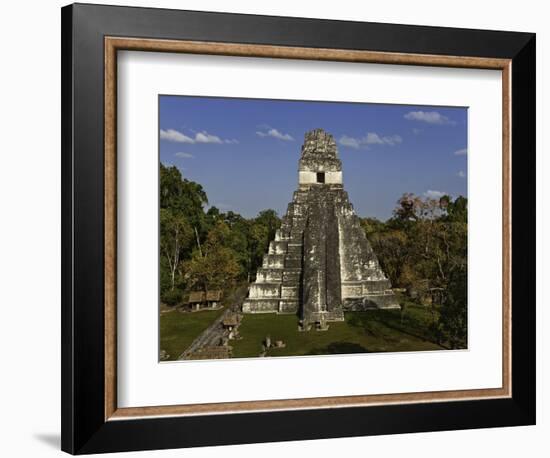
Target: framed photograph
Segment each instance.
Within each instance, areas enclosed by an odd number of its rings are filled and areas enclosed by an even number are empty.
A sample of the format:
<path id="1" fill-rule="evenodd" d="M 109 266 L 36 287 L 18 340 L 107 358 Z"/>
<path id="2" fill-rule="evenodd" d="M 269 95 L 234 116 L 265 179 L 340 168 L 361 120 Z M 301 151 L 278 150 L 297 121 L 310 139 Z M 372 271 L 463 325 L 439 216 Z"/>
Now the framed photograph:
<path id="1" fill-rule="evenodd" d="M 535 424 L 535 34 L 524 33 L 77 4 L 62 8 L 62 449 L 77 454 Z"/>

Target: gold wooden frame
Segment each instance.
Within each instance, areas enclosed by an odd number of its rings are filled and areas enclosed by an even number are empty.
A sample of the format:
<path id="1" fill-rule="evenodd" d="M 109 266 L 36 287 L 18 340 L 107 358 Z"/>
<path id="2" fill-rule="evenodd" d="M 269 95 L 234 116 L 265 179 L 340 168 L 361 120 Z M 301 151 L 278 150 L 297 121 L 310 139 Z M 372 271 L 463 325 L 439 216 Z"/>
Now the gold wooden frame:
<path id="1" fill-rule="evenodd" d="M 411 54 L 329 49 L 168 40 L 105 37 L 104 126 L 105 176 L 104 201 L 105 223 L 105 267 L 105 402 L 104 409 L 106 421 L 161 416 L 220 414 L 234 412 L 266 411 L 358 406 L 499 398 L 510 398 L 512 392 L 511 379 L 511 175 L 511 59 L 505 59 Z M 502 302 L 503 323 L 502 336 L 502 387 L 498 388 L 374 395 L 364 395 L 295 399 L 136 407 L 130 408 L 118 408 L 116 396 L 117 390 L 116 361 L 116 254 L 117 238 L 116 215 L 117 198 L 116 163 L 116 120 L 117 50 L 123 50 L 273 58 L 432 66 L 490 69 L 502 71 L 502 196 L 503 260 L 502 273 L 503 277 Z"/>

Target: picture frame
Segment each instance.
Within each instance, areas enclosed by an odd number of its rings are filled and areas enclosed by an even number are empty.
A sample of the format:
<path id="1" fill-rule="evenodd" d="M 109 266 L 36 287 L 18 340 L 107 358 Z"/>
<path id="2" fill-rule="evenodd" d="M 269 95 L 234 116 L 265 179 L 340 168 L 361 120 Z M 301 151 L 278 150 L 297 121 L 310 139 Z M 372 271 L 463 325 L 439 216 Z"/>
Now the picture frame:
<path id="1" fill-rule="evenodd" d="M 535 424 L 535 34 L 281 17 L 76 4 L 62 8 L 62 450 L 75 454 L 248 443 L 524 425 Z M 421 66 L 495 69 L 502 72 L 503 244 L 502 251 L 503 305 L 502 353 L 503 387 L 491 389 L 274 400 L 126 408 L 117 407 L 117 315 L 116 311 L 117 175 L 116 149 L 117 145 L 117 53 L 122 50 L 250 57 Z"/>

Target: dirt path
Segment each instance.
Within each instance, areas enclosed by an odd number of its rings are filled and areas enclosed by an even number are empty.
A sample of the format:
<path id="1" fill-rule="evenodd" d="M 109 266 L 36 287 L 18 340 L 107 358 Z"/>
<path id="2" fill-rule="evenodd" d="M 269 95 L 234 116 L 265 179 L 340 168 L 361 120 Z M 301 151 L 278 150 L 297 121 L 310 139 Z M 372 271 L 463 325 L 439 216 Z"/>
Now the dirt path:
<path id="1" fill-rule="evenodd" d="M 223 320 L 233 313 L 232 309 L 227 308 L 215 321 L 194 340 L 191 344 L 177 359 L 180 360 L 186 359 L 188 356 L 202 348 L 208 346 L 214 346 L 218 345 L 221 339 L 228 333 L 223 326 Z"/>
<path id="2" fill-rule="evenodd" d="M 207 346 L 218 346 L 222 338 L 228 337 L 229 332 L 222 324 L 225 318 L 234 313 L 240 312 L 241 306 L 247 291 L 247 287 L 242 287 L 234 291 L 230 299 L 233 304 L 232 306 L 228 306 L 224 312 L 206 329 L 205 329 L 177 359 L 182 360 L 187 359 L 190 355 Z"/>

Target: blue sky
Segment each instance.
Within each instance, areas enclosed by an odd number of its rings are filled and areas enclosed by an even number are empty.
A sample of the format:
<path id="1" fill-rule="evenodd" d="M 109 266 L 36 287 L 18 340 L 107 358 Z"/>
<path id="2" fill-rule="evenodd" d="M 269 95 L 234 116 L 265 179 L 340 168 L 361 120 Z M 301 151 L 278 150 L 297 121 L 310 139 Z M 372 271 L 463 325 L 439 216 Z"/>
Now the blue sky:
<path id="1" fill-rule="evenodd" d="M 297 185 L 297 167 L 305 132 L 315 128 L 323 128 L 335 137 L 343 167 L 344 186 L 359 216 L 374 216 L 383 220 L 390 217 L 398 198 L 406 192 L 435 197 L 443 193 L 467 196 L 467 109 L 463 107 L 445 107 L 329 102 L 288 101 L 255 99 L 167 96 L 159 96 L 160 159 L 163 164 L 177 166 L 185 177 L 201 184 L 206 191 L 210 204 L 224 211 L 232 210 L 250 218 L 263 209 L 274 208 L 282 217 Z"/>

